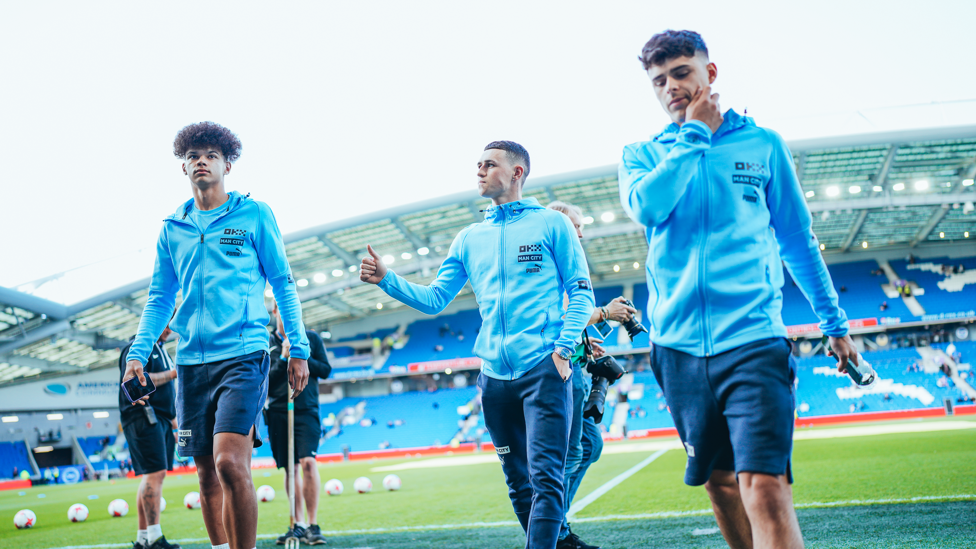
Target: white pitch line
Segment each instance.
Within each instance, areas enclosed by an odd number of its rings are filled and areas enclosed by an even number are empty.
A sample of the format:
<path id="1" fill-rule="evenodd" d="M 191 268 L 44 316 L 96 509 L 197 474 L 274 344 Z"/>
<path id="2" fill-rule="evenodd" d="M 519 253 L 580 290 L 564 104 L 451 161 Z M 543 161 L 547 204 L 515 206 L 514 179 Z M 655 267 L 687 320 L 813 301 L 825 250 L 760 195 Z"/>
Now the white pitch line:
<path id="1" fill-rule="evenodd" d="M 662 448 L 642 461 L 603 485 L 572 505 L 567 513 L 567 519 L 571 519 L 580 511 L 597 499 L 654 461 L 669 450 L 668 448 Z"/>
<path id="2" fill-rule="evenodd" d="M 361 534 L 373 534 L 415 531 L 482 528 L 520 525 L 515 521 L 499 521 L 495 522 L 481 522 L 452 524 L 409 526 L 382 528 L 323 531 L 322 534 L 331 536 Z M 976 500 L 976 494 L 961 494 L 941 496 L 920 496 L 905 498 L 894 498 L 824 502 L 816 502 L 796 504 L 795 508 L 825 508 L 843 506 L 855 506 L 961 500 Z M 672 518 L 712 514 L 712 509 L 703 509 L 699 510 L 662 512 L 627 515 L 609 515 L 605 516 L 577 518 L 573 522 L 602 522 L 623 520 Z M 54 549 L 94 549 L 124 547 L 131 547 L 131 542 L 127 543 L 63 546 Z M 209 538 L 190 538 L 186 539 L 170 540 L 179 543 L 209 542 Z M 256 536 L 260 539 L 269 539 L 277 536 L 275 533 Z"/>

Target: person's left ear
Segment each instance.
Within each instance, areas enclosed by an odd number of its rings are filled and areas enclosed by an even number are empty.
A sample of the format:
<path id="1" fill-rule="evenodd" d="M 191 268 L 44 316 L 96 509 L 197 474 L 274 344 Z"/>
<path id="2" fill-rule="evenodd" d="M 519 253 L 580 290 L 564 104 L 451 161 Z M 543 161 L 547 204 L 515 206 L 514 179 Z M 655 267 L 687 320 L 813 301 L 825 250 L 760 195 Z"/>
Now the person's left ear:
<path id="1" fill-rule="evenodd" d="M 714 63 L 710 63 L 706 66 L 708 73 L 708 79 L 710 86 L 716 80 L 718 71 L 717 72 L 717 67 Z"/>
<path id="2" fill-rule="evenodd" d="M 225 175 L 229 174 L 231 170 L 232 164 L 232 163 L 228 161 L 226 162 L 225 163 L 225 170 L 224 175 Z"/>

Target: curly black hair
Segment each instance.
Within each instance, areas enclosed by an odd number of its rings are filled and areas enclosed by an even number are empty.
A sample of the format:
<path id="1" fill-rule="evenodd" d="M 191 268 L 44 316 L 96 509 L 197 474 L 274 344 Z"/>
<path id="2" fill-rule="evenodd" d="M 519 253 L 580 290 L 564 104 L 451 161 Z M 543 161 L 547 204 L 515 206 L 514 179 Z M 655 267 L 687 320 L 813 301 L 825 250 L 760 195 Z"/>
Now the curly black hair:
<path id="1" fill-rule="evenodd" d="M 676 31 L 671 29 L 653 36 L 645 45 L 639 58 L 645 70 L 664 64 L 668 60 L 680 57 L 692 57 L 701 52 L 708 59 L 708 51 L 705 43 L 699 33 L 687 30 Z"/>
<path id="2" fill-rule="evenodd" d="M 494 141 L 488 144 L 484 150 L 496 149 L 505 151 L 508 161 L 514 164 L 522 163 L 524 166 L 524 173 L 521 179 L 523 183 L 528 176 L 530 169 L 530 159 L 529 154 L 523 146 L 515 142 L 502 140 L 504 141 Z"/>
<path id="3" fill-rule="evenodd" d="M 191 149 L 207 146 L 212 146 L 220 149 L 222 155 L 228 162 L 234 162 L 241 156 L 242 144 L 238 137 L 228 129 L 214 122 L 206 121 L 186 126 L 179 131 L 174 141 L 173 154 L 180 159 L 185 158 L 186 152 Z"/>

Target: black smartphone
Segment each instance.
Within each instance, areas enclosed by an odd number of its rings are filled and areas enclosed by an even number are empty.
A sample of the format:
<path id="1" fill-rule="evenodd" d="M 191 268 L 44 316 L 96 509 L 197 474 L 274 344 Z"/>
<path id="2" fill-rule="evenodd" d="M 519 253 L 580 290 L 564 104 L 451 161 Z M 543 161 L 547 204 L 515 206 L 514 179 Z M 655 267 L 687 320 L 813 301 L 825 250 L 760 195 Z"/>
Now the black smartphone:
<path id="1" fill-rule="evenodd" d="M 122 386 L 124 392 L 129 401 L 133 403 L 141 398 L 154 392 L 156 388 L 152 380 L 149 375 L 145 375 L 146 385 L 144 386 L 140 384 L 138 377 L 134 377 L 124 382 Z"/>

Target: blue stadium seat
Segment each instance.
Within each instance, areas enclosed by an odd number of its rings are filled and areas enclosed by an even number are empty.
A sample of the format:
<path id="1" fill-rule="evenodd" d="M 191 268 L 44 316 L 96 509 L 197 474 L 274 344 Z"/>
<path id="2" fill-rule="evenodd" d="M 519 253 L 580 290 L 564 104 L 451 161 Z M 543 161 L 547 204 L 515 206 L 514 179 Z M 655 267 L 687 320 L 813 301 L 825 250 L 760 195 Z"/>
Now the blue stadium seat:
<path id="1" fill-rule="evenodd" d="M 0 442 L 0 479 L 14 478 L 13 473 L 15 466 L 18 471 L 26 471 L 31 472 L 31 468 L 25 443 L 21 441 L 13 442 Z"/>

